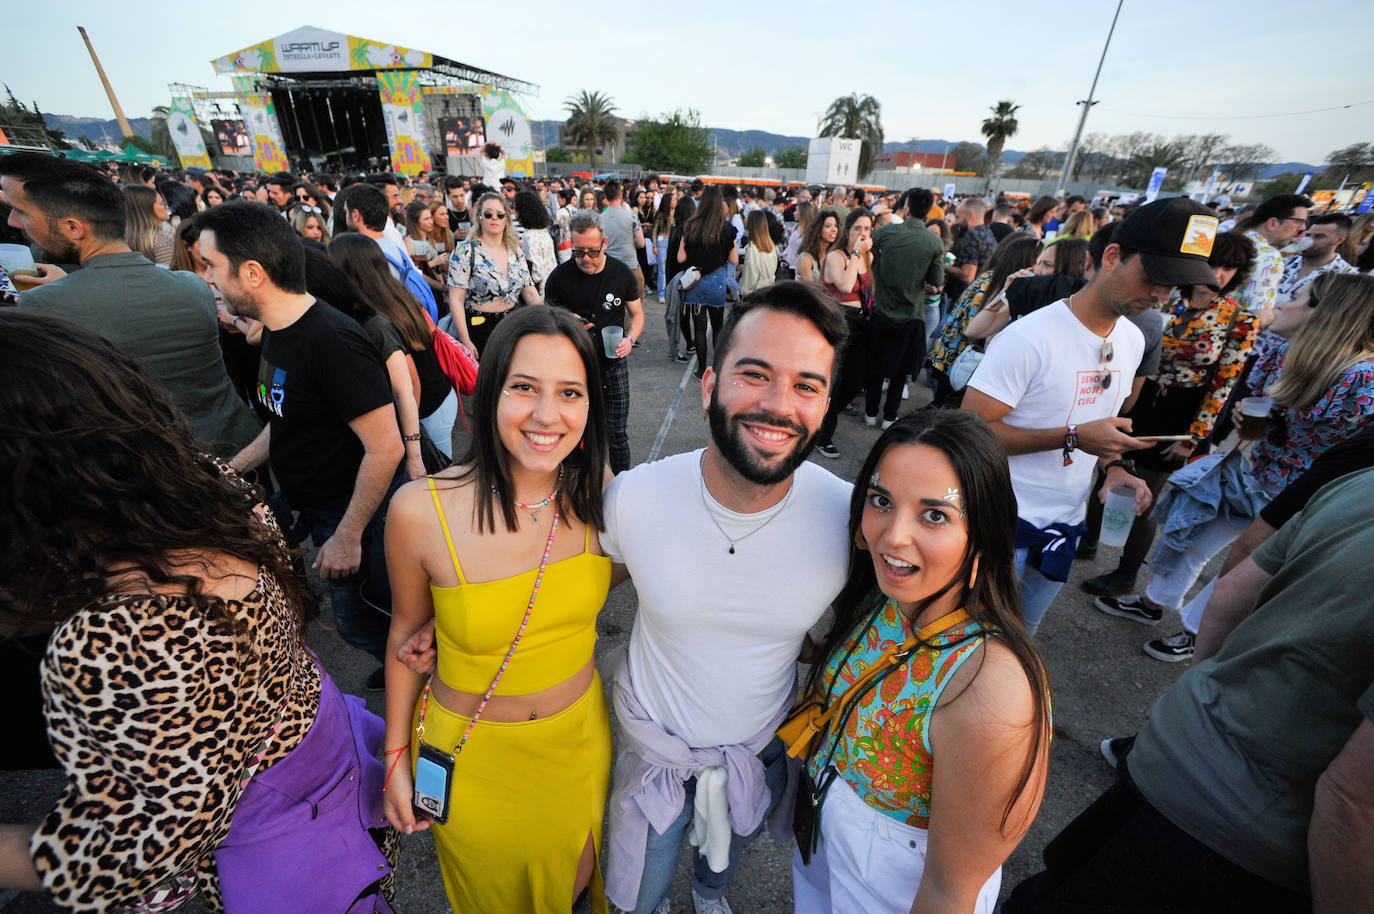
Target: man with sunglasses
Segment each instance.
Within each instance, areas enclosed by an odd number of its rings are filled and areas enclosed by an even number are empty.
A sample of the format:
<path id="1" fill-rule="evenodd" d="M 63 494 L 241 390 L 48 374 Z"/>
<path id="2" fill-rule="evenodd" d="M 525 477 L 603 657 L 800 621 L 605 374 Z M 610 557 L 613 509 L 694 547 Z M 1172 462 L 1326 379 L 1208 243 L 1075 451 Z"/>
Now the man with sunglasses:
<path id="1" fill-rule="evenodd" d="M 1273 309 L 1279 300 L 1279 290 L 1284 274 L 1284 262 L 1279 250 L 1306 234 L 1308 210 L 1312 200 L 1300 194 L 1281 194 L 1263 201 L 1248 218 L 1237 225 L 1256 246 L 1256 254 L 1248 280 L 1233 297 L 1243 308 L 1258 317 L 1262 328 L 1267 326 L 1274 316 Z"/>
<path id="2" fill-rule="evenodd" d="M 1178 285 L 1218 285 L 1208 261 L 1219 222 L 1210 209 L 1182 197 L 1160 200 L 1136 210 L 1115 228 L 1091 283 L 1072 295 L 1009 324 L 993 341 L 969 383 L 963 405 L 988 421 L 1007 449 L 1018 506 L 1017 566 L 1026 627 L 1033 633 L 1068 575 L 1084 524 L 1086 499 L 1091 491 L 1098 459 L 1109 461 L 1104 492 L 1120 485 L 1134 490 L 1138 513 L 1150 504 L 1149 489 L 1121 454 L 1144 446 L 1129 436 L 1132 421 L 1119 416 L 1145 348 L 1143 333 L 1128 318 L 1160 305 Z"/>
<path id="3" fill-rule="evenodd" d="M 549 276 L 545 288 L 545 302 L 550 305 L 563 307 L 577 315 L 591 334 L 600 356 L 601 381 L 606 401 L 612 472 L 619 473 L 630 467 L 631 457 L 627 429 L 629 401 L 628 369 L 626 359 L 643 329 L 644 318 L 639 284 L 634 274 L 622 263 L 608 255 L 603 215 L 583 209 L 574 214 L 570 219 L 571 260 L 560 264 Z M 626 312 L 630 317 L 629 328 L 609 356 L 603 344 L 603 329 L 624 328 Z"/>

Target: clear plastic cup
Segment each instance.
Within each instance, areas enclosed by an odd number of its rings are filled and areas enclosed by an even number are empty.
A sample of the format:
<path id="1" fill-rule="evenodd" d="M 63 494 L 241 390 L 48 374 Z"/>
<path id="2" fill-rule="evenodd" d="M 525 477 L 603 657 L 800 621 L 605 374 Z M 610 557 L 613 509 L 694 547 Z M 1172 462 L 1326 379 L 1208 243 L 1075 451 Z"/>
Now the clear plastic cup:
<path id="1" fill-rule="evenodd" d="M 624 329 L 620 326 L 613 325 L 602 328 L 601 333 L 605 354 L 607 358 L 612 359 L 618 358 L 616 351 L 624 336 Z"/>
<path id="2" fill-rule="evenodd" d="M 1125 545 L 1136 517 L 1136 495 L 1133 489 L 1126 487 L 1114 487 L 1107 490 L 1099 536 L 1099 544 L 1116 547 L 1121 547 Z"/>
<path id="3" fill-rule="evenodd" d="M 1243 440 L 1255 441 L 1263 437 L 1267 428 L 1268 418 L 1273 406 L 1273 398 L 1268 396 L 1243 397 L 1238 406 L 1240 417 L 1239 437 Z"/>

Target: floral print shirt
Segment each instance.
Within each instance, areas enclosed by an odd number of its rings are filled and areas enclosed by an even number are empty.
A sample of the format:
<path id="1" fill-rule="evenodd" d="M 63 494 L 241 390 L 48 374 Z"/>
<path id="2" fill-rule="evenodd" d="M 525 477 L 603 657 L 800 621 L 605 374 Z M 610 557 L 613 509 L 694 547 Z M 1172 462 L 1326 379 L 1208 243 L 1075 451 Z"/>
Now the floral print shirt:
<path id="1" fill-rule="evenodd" d="M 481 304 L 489 304 L 501 298 L 512 304 L 520 304 L 522 289 L 533 284 L 523 256 L 517 249 L 508 251 L 508 271 L 502 272 L 491 259 L 480 241 L 472 240 L 459 243 L 450 259 L 447 281 L 449 287 L 468 289 L 469 293 L 465 300 L 465 307 Z"/>
<path id="2" fill-rule="evenodd" d="M 1251 275 L 1235 296 L 1235 300 L 1245 309 L 1255 314 L 1273 308 L 1278 301 L 1279 286 L 1284 274 L 1283 257 L 1258 231 L 1250 230 L 1244 233 L 1256 246 L 1256 254 Z"/>
<path id="3" fill-rule="evenodd" d="M 1163 388 L 1178 387 L 1195 388 L 1203 384 L 1214 365 L 1216 369 L 1200 407 L 1187 432 L 1200 440 L 1208 438 L 1218 415 L 1240 375 L 1258 334 L 1258 319 L 1229 297 L 1218 299 L 1206 308 L 1196 311 L 1187 308 L 1184 300 L 1176 299 L 1163 334 L 1161 363 L 1155 379 Z"/>
<path id="4" fill-rule="evenodd" d="M 972 318 L 980 310 L 992 274 L 989 270 L 976 277 L 966 289 L 946 319 L 940 324 L 936 338 L 932 341 L 927 361 L 933 367 L 948 374 L 957 356 L 969 343 L 963 332 Z"/>
<path id="5" fill-rule="evenodd" d="M 934 763 L 927 731 L 931 713 L 950 677 L 984 642 L 989 634 L 973 620 L 966 620 L 933 637 L 931 646 L 920 648 L 872 687 L 849 713 L 842 732 L 821 742 L 810 763 L 812 776 L 817 779 L 834 746 L 835 752 L 830 764 L 866 804 L 897 821 L 920 828 L 928 828 Z M 893 602 L 875 590 L 866 606 L 870 612 L 880 599 L 886 601 L 870 626 L 858 628 L 844 648 L 830 662 L 822 679 L 828 689 L 833 682 L 832 701 L 844 693 L 886 650 L 910 636 L 909 624 Z"/>
<path id="6" fill-rule="evenodd" d="M 1338 254 L 1329 262 L 1316 268 L 1304 276 L 1299 276 L 1303 260 L 1301 256 L 1290 257 L 1284 265 L 1282 278 L 1278 288 L 1280 301 L 1290 301 L 1297 292 L 1314 281 L 1323 274 L 1328 272 L 1343 273 L 1357 272 L 1358 271 Z"/>
<path id="7" fill-rule="evenodd" d="M 1277 446 L 1266 437 L 1255 443 L 1250 455 L 1250 476 L 1271 493 L 1281 490 L 1309 468 L 1317 456 L 1374 424 L 1374 360 L 1362 360 L 1346 368 L 1334 385 L 1311 406 L 1303 409 L 1281 408 L 1286 426 L 1286 438 Z M 1281 341 L 1258 358 L 1248 378 L 1253 395 L 1262 395 L 1280 378 L 1288 343 Z"/>

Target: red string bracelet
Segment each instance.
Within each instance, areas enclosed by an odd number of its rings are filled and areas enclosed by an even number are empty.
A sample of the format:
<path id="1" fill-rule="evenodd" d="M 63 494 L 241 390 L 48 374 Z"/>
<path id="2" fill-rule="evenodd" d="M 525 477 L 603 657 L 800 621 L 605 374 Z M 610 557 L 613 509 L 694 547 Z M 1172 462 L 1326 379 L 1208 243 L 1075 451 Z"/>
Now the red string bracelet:
<path id="1" fill-rule="evenodd" d="M 388 769 L 387 775 L 384 781 L 383 792 L 385 793 L 395 769 L 401 760 L 402 754 L 409 750 L 410 746 L 404 746 L 384 752 L 384 756 L 389 757 L 396 756 Z"/>

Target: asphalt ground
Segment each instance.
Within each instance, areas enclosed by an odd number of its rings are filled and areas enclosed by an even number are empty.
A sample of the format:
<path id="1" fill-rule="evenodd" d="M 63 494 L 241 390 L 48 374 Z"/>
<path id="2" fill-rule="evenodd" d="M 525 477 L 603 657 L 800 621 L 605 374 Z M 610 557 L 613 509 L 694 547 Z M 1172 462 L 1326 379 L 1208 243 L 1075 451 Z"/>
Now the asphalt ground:
<path id="1" fill-rule="evenodd" d="M 1083 580 L 1114 568 L 1118 551 L 1104 546 L 1095 561 L 1076 561 L 1071 576 L 1045 618 L 1037 636 L 1051 675 L 1054 728 L 1050 774 L 1043 804 L 1035 823 L 1003 868 L 1003 897 L 1021 880 L 1041 869 L 1040 855 L 1046 843 L 1114 781 L 1114 774 L 1098 751 L 1102 738 L 1132 734 L 1145 718 L 1152 703 L 1186 668 L 1187 664 L 1165 664 L 1146 657 L 1140 649 L 1145 641 L 1180 629 L 1174 613 L 1153 628 L 1098 612 L 1078 585 Z M 710 436 L 701 403 L 700 384 L 690 373 L 690 364 L 668 360 L 662 306 L 651 299 L 645 306 L 646 322 L 641 346 L 630 354 L 631 399 L 629 433 L 634 463 L 645 461 L 658 440 L 658 458 L 702 447 Z M 746 850 L 727 897 L 736 912 L 766 914 L 791 911 L 791 847 L 764 836 Z M 434 914 L 449 911 L 430 836 L 421 832 L 404 840 L 398 874 L 397 911 L 409 914 Z M 376 666 L 369 657 L 343 643 L 332 628 L 327 611 L 311 633 L 311 645 L 344 691 L 365 696 L 372 711 L 383 714 L 382 694 L 364 692 L 364 681 Z M 50 772 L 0 772 L 0 822 L 34 822 L 50 807 L 63 785 L 59 774 Z M 851 482 L 879 433 L 856 415 L 841 415 L 834 440 L 841 457 L 831 461 L 813 453 L 810 460 Z M 606 678 L 605 656 L 628 639 L 638 601 L 631 582 L 611 593 L 598 621 L 597 662 Z M 12 914 L 59 910 L 40 895 L 0 896 L 0 910 Z M 674 911 L 691 912 L 689 864 L 684 852 L 673 886 Z M 913 383 L 902 415 L 929 403 L 929 391 Z M 196 900 L 181 909 L 191 914 L 205 910 Z M 1138 584 L 1143 588 L 1150 573 L 1147 565 Z"/>

